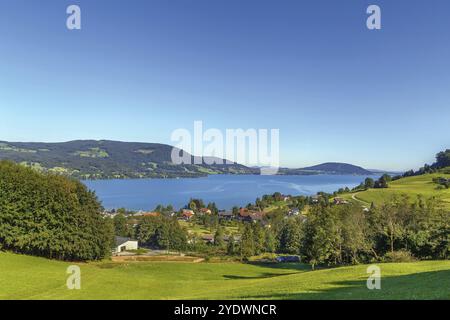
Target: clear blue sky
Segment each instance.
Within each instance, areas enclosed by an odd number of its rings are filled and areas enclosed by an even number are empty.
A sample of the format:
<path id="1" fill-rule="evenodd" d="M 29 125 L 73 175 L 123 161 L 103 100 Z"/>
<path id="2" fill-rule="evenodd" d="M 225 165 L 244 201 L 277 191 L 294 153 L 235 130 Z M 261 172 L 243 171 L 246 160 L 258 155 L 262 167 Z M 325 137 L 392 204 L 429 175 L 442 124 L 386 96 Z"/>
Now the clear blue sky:
<path id="1" fill-rule="evenodd" d="M 177 128 L 192 128 L 194 120 L 203 120 L 206 128 L 280 128 L 281 165 L 296 167 L 328 161 L 349 162 L 369 168 L 399 170 L 418 167 L 425 162 L 432 162 L 435 153 L 450 145 L 450 2 L 446 0 L 400 1 L 349 1 L 179 0 L 124 1 L 112 0 L 79 1 L 53 0 L 37 1 L 5 0 L 0 2 L 0 140 L 19 141 L 64 141 L 76 139 L 104 139 L 170 143 L 170 133 Z M 366 27 L 366 9 L 369 4 L 378 4 L 382 10 L 382 31 L 369 31 Z M 82 31 L 66 30 L 66 7 L 76 3 L 82 8 Z"/>

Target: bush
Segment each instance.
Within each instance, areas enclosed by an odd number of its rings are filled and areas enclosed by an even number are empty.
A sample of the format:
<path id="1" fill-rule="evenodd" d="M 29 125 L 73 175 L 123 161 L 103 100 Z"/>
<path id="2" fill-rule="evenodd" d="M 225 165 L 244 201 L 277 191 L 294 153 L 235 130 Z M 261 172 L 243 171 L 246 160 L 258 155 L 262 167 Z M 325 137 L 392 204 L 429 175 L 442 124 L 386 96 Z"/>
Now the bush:
<path id="1" fill-rule="evenodd" d="M 390 252 L 386 254 L 384 258 L 386 262 L 395 262 L 399 263 L 404 262 L 412 262 L 416 261 L 416 260 L 410 252 L 406 250 L 400 250 L 398 251 Z"/>

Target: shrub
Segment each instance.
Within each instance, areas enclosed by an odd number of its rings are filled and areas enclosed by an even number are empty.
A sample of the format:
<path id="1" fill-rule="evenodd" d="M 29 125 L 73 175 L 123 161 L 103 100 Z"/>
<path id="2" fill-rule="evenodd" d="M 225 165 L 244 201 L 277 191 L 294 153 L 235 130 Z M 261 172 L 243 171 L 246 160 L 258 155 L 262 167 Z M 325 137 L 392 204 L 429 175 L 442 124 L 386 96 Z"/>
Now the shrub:
<path id="1" fill-rule="evenodd" d="M 398 262 L 396 263 L 405 262 L 411 262 L 416 261 L 416 260 L 410 252 L 406 250 L 397 250 L 399 251 L 395 251 L 387 253 L 384 258 L 385 258 L 385 261 L 390 262 Z"/>

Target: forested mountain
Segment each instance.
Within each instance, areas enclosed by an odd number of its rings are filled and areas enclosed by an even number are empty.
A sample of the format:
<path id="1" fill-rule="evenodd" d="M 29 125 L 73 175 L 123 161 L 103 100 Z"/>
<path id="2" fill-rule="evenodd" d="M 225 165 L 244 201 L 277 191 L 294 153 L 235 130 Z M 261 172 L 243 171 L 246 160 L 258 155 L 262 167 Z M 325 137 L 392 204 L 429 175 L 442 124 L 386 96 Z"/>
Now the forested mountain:
<path id="1" fill-rule="evenodd" d="M 309 167 L 302 168 L 298 169 L 282 168 L 279 170 L 279 174 L 290 175 L 301 175 L 324 174 L 338 174 L 361 175 L 370 175 L 374 173 L 361 167 L 345 163 L 341 163 L 329 162 L 330 163 L 325 163 Z"/>
<path id="2" fill-rule="evenodd" d="M 64 174 L 81 179 L 144 178 L 200 177 L 210 174 L 259 174 L 259 168 L 252 168 L 237 164 L 194 164 L 194 157 L 190 156 L 193 164 L 186 164 L 176 165 L 172 163 L 171 156 L 173 147 L 165 144 L 124 142 L 104 140 L 78 140 L 69 142 L 55 143 L 40 143 L 10 142 L 0 141 L 0 160 L 10 160 L 31 167 L 40 171 L 46 171 Z M 343 163 L 327 163 L 316 166 L 298 169 L 280 168 L 279 174 L 285 175 L 342 174 L 367 175 L 372 173 L 360 167 Z"/>
<path id="3" fill-rule="evenodd" d="M 190 165 L 174 165 L 171 160 L 171 154 L 173 147 L 165 144 L 123 142 L 103 140 L 98 141 L 92 140 L 78 140 L 61 143 L 46 143 L 0 142 L 0 159 L 10 160 L 39 170 L 63 173 L 77 178 L 86 179 L 133 178 L 162 178 L 185 177 L 198 177 L 213 174 L 227 173 L 232 174 L 253 174 L 259 171 L 239 164 L 223 165 L 219 164 L 211 165 L 204 164 L 198 165 L 194 164 Z M 194 163 L 194 159 L 191 155 L 192 163 Z"/>
<path id="4" fill-rule="evenodd" d="M 327 162 L 329 163 L 325 163 L 314 166 L 303 168 L 303 170 L 323 172 L 341 174 L 345 174 L 366 175 L 370 175 L 372 172 L 361 167 L 350 164 L 344 163 Z"/>

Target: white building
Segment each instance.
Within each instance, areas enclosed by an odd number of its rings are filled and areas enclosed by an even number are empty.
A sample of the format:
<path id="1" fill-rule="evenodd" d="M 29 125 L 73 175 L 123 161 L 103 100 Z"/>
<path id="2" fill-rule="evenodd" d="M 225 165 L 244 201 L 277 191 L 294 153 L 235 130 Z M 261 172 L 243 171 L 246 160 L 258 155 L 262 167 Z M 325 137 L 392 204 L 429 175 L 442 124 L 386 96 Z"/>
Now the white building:
<path id="1" fill-rule="evenodd" d="M 118 253 L 131 250 L 137 250 L 138 248 L 138 241 L 130 238 L 116 236 L 115 239 L 115 244 L 114 253 Z"/>

